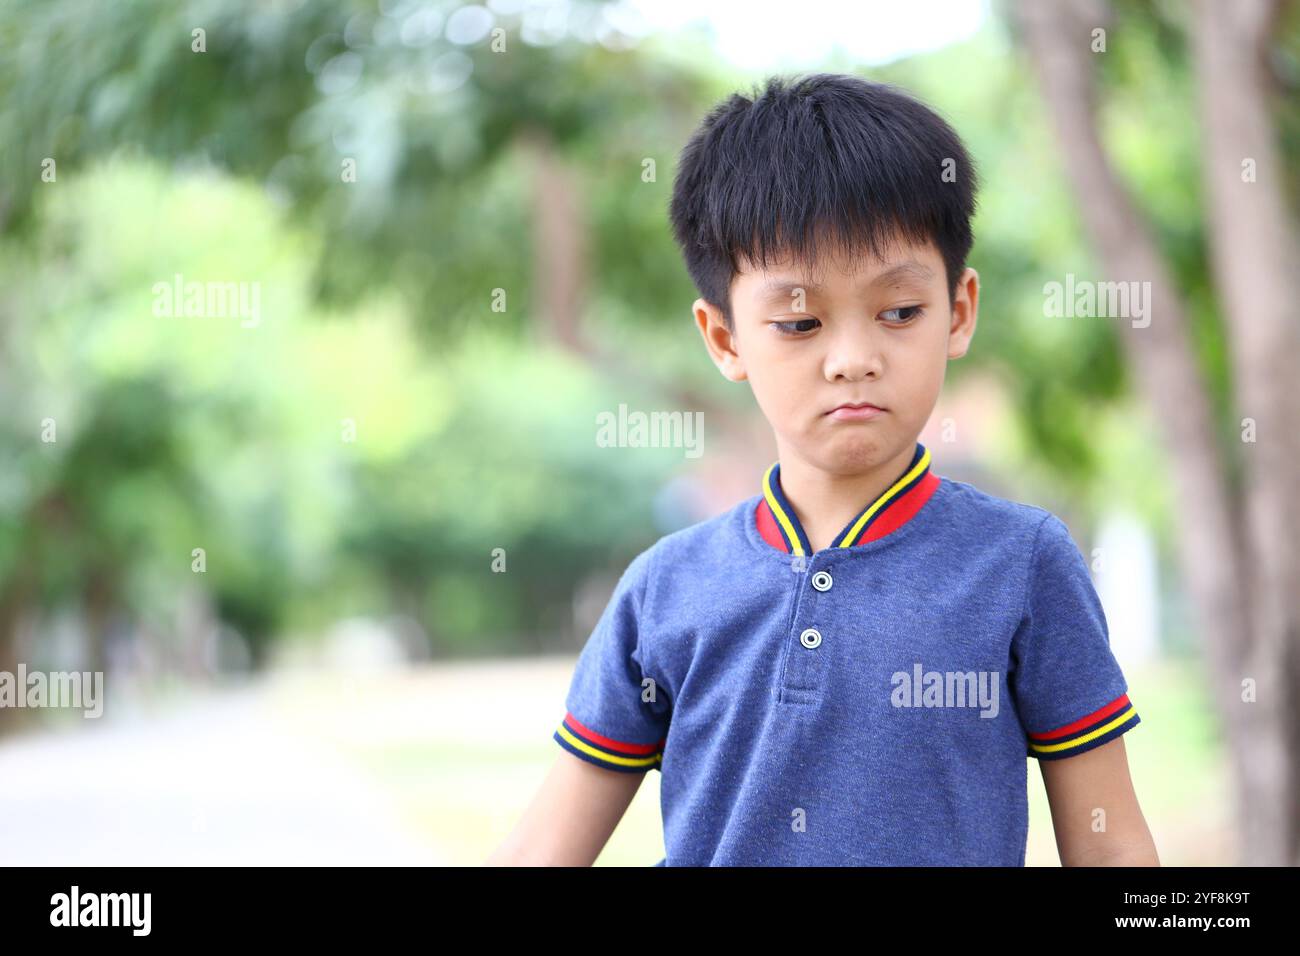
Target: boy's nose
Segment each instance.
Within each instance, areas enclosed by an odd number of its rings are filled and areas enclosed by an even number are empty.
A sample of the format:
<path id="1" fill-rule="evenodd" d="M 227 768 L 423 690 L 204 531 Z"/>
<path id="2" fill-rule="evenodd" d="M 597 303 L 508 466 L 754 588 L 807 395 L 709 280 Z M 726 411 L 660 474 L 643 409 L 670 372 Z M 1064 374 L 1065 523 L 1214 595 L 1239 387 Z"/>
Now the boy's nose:
<path id="1" fill-rule="evenodd" d="M 878 377 L 883 371 L 883 356 L 876 337 L 859 329 L 843 331 L 831 341 L 825 364 L 826 377 L 830 380 L 841 378 L 852 381 L 868 377 Z"/>

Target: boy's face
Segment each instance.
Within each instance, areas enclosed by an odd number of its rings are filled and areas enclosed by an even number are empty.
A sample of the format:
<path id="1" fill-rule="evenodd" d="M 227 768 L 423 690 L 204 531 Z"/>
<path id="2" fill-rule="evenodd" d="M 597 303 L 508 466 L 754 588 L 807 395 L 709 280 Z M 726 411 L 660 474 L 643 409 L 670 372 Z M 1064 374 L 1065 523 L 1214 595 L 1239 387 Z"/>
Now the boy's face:
<path id="1" fill-rule="evenodd" d="M 863 255 L 847 263 L 826 259 L 811 273 L 787 258 L 762 270 L 746 261 L 730 286 L 734 331 L 726 330 L 720 310 L 701 298 L 692 307 L 712 360 L 729 380 L 749 380 L 758 405 L 773 428 L 783 462 L 793 455 L 828 474 L 851 475 L 910 454 L 936 403 L 949 359 L 964 356 L 976 326 L 979 275 L 967 267 L 958 281 L 955 301 L 950 304 L 943 260 L 934 244 L 895 243 L 881 260 Z M 874 404 L 880 411 L 852 412 L 839 408 L 845 404 Z"/>

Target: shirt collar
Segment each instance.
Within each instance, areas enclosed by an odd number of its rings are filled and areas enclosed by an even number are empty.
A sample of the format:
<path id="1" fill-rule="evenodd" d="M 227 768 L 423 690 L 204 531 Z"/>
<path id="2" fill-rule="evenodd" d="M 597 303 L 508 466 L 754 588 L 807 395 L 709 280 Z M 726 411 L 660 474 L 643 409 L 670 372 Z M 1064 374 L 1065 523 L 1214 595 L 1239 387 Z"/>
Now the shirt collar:
<path id="1" fill-rule="evenodd" d="M 929 499 L 940 483 L 940 477 L 930 470 L 931 454 L 921 443 L 917 442 L 914 454 L 906 469 L 880 496 L 866 505 L 835 538 L 832 547 L 847 548 L 877 540 L 902 526 L 914 516 Z M 763 478 L 762 494 L 756 508 L 754 517 L 760 536 L 774 547 L 791 554 L 810 556 L 813 552 L 806 535 L 781 488 L 779 461 L 769 467 Z"/>

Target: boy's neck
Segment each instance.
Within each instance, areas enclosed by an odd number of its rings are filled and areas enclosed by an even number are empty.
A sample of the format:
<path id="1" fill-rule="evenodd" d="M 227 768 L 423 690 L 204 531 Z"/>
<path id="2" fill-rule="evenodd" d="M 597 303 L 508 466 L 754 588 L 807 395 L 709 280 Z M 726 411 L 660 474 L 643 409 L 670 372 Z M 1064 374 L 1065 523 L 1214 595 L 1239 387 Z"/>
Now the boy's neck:
<path id="1" fill-rule="evenodd" d="M 871 502 L 880 497 L 903 473 L 915 453 L 917 443 L 913 441 L 891 458 L 860 472 L 849 474 L 833 474 L 813 465 L 787 449 L 779 449 L 781 489 L 796 514 L 814 553 L 834 545 L 836 536 Z"/>

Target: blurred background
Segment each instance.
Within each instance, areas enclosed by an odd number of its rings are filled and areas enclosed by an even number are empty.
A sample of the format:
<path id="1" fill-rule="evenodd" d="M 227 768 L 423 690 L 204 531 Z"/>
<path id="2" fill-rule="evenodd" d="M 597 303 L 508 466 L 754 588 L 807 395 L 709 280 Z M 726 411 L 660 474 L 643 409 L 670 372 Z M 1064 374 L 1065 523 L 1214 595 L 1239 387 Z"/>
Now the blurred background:
<path id="1" fill-rule="evenodd" d="M 748 3 L 372 0 L 93 3 L 89 0 L 10 0 L 0 13 L 0 672 L 103 673 L 102 717 L 74 707 L 0 705 L 0 864 L 480 863 L 506 835 L 551 764 L 572 665 L 627 562 L 657 539 L 753 496 L 776 448 L 748 390 L 717 374 L 690 319 L 694 292 L 670 235 L 666 211 L 677 152 L 711 105 L 775 72 L 839 71 L 902 85 L 942 113 L 964 138 L 984 177 L 971 264 L 982 276 L 979 331 L 922 436 L 938 473 L 1060 514 L 1089 560 L 1142 726 L 1123 738 L 1144 812 L 1166 866 L 1300 861 L 1300 566 L 1295 498 L 1300 479 L 1295 236 L 1300 180 L 1300 17 L 1295 4 L 1178 2 L 799 4 Z M 703 415 L 701 449 L 602 446 L 596 422 L 620 408 Z M 1051 314 L 1050 288 L 1108 280 L 1147 283 L 1151 319 Z M 648 865 L 662 858 L 657 775 L 652 772 L 598 863 Z M 1059 865 L 1040 776 L 1030 760 L 1030 865 Z"/>

